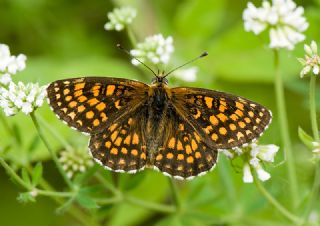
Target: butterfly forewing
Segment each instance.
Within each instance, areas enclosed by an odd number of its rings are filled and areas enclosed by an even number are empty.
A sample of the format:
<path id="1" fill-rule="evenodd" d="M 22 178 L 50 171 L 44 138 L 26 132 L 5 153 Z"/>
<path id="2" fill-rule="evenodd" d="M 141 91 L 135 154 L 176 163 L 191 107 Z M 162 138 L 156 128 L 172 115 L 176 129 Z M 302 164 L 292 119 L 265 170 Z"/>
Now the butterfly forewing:
<path id="1" fill-rule="evenodd" d="M 112 123 L 135 109 L 146 100 L 147 96 L 148 85 L 135 81 L 124 79 L 120 79 L 96 77 L 86 77 L 84 78 L 80 78 L 61 80 L 51 83 L 47 89 L 48 97 L 49 102 L 53 110 L 59 118 L 66 122 L 70 126 L 82 132 L 88 133 L 90 134 L 99 132 L 110 126 Z"/>
<path id="2" fill-rule="evenodd" d="M 259 137 L 260 137 L 271 121 L 271 112 L 261 105 L 246 99 L 226 93 L 204 89 L 179 87 L 171 89 L 172 95 L 172 99 L 171 100 L 175 108 L 192 126 L 198 130 L 200 136 L 206 138 L 206 141 L 211 143 L 215 149 L 228 149 L 242 146 L 253 141 Z"/>

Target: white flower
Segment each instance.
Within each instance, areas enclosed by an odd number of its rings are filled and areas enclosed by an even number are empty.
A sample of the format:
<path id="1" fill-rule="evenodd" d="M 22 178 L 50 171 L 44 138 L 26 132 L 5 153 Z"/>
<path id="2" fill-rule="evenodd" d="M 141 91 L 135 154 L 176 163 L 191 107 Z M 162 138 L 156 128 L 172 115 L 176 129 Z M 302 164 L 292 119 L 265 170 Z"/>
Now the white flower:
<path id="1" fill-rule="evenodd" d="M 166 38 L 163 37 L 162 34 L 158 34 L 151 36 L 147 37 L 143 43 L 139 43 L 137 44 L 137 48 L 130 51 L 131 55 L 137 58 L 142 62 L 147 61 L 151 62 L 154 64 L 161 64 L 159 63 L 167 64 L 170 58 L 170 57 L 174 50 L 173 43 L 173 38 L 170 36 Z M 132 64 L 136 65 L 140 64 L 137 60 L 133 59 Z"/>
<path id="2" fill-rule="evenodd" d="M 297 7 L 295 3 L 291 0 L 272 0 L 272 5 L 268 0 L 264 0 L 260 8 L 255 7 L 250 1 L 243 13 L 244 26 L 246 31 L 251 31 L 257 35 L 264 31 L 264 30 L 269 29 L 270 42 L 269 47 L 277 49 L 278 48 L 286 48 L 292 50 L 296 44 L 304 40 L 305 36 L 302 34 L 309 26 L 306 19 L 303 15 L 304 11 L 303 7 Z"/>
<path id="3" fill-rule="evenodd" d="M 135 9 L 131 7 L 123 7 L 121 8 L 117 8 L 113 10 L 114 11 L 108 13 L 108 18 L 110 21 L 105 24 L 104 28 L 107 30 L 113 30 L 120 31 L 124 29 L 125 27 L 126 26 L 132 23 L 133 19 L 136 17 L 137 13 Z"/>
<path id="4" fill-rule="evenodd" d="M 73 177 L 75 173 L 81 172 L 85 172 L 88 168 L 94 165 L 94 163 L 91 157 L 88 153 L 88 152 L 83 149 L 72 149 L 70 150 L 65 150 L 60 153 L 60 157 L 59 160 L 62 164 L 63 168 L 66 172 L 68 177 L 71 178 Z"/>
<path id="5" fill-rule="evenodd" d="M 226 149 L 219 149 L 219 151 L 223 153 L 227 158 L 232 159 L 234 158 L 234 154 L 233 151 Z"/>
<path id="6" fill-rule="evenodd" d="M 17 56 L 11 56 L 10 51 L 8 46 L 4 44 L 0 44 L 0 86 L 6 86 L 12 81 L 11 76 L 11 75 L 16 74 L 18 71 L 22 71 L 25 67 L 26 56 L 22 54 L 20 54 L 16 57 Z"/>
<path id="7" fill-rule="evenodd" d="M 46 86 L 40 86 L 37 84 L 29 83 L 26 85 L 21 82 L 19 82 L 17 86 L 14 82 L 10 82 L 8 88 L 1 87 L 0 92 L 0 106 L 8 117 L 16 114 L 20 111 L 26 114 L 30 114 L 32 112 L 37 108 L 42 106 L 44 98 L 46 97 Z"/>
<path id="8" fill-rule="evenodd" d="M 298 58 L 299 62 L 303 65 L 303 68 L 300 73 L 301 78 L 303 77 L 311 71 L 314 75 L 318 75 L 320 71 L 320 57 L 318 54 L 318 50 L 317 45 L 315 41 L 312 41 L 310 45 L 310 46 L 305 44 L 304 47 L 305 53 L 305 58 Z"/>
<path id="9" fill-rule="evenodd" d="M 243 182 L 246 183 L 253 183 L 253 178 L 250 167 L 248 164 L 245 164 L 243 168 Z"/>
<path id="10" fill-rule="evenodd" d="M 245 159 L 246 159 L 243 171 L 244 175 L 242 180 L 246 183 L 252 183 L 254 178 L 250 179 L 252 176 L 250 169 L 256 171 L 259 180 L 264 181 L 271 179 L 271 175 L 263 169 L 262 164 L 263 163 L 269 163 L 274 162 L 275 154 L 279 151 L 279 147 L 275 145 L 272 144 L 268 145 L 259 145 L 255 143 L 252 143 L 247 147 L 242 150 L 245 155 Z"/>
<path id="11" fill-rule="evenodd" d="M 271 175 L 262 168 L 260 164 L 257 168 L 254 169 L 256 170 L 259 180 L 264 181 L 269 180 L 271 177 Z"/>
<path id="12" fill-rule="evenodd" d="M 188 82 L 192 82 L 196 81 L 197 77 L 198 68 L 196 67 L 191 67 L 189 68 L 176 70 L 173 74 L 173 76 L 174 76 L 180 79 Z"/>
<path id="13" fill-rule="evenodd" d="M 274 158 L 279 149 L 279 147 L 275 145 L 271 144 L 272 145 L 260 145 L 252 144 L 251 147 L 252 147 L 251 151 L 251 155 L 253 158 L 257 158 L 257 156 L 260 160 L 268 162 L 274 162 Z"/>
<path id="14" fill-rule="evenodd" d="M 6 74 L 0 75 L 0 86 L 1 84 L 6 86 L 7 85 L 12 81 L 11 76 L 9 73 L 4 73 Z"/>

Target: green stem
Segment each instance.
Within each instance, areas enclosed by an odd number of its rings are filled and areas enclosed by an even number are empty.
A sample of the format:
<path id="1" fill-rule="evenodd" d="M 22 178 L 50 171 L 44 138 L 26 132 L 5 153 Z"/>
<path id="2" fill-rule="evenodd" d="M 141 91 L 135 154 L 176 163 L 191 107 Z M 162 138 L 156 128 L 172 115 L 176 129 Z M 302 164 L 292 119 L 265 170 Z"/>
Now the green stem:
<path id="1" fill-rule="evenodd" d="M 311 75 L 310 82 L 310 89 L 309 93 L 310 103 L 310 113 L 311 123 L 314 139 L 317 141 L 319 141 L 319 132 L 317 123 L 316 108 L 315 89 L 316 91 L 316 77 L 315 75 Z"/>
<path id="2" fill-rule="evenodd" d="M 117 188 L 105 178 L 100 174 L 98 173 L 96 173 L 95 176 L 98 181 L 104 185 L 107 189 L 113 193 L 113 195 L 117 196 L 121 196 L 119 195 L 121 194 L 119 190 L 117 190 Z"/>
<path id="3" fill-rule="evenodd" d="M 172 206 L 170 206 L 146 201 L 138 199 L 134 197 L 128 196 L 127 195 L 124 199 L 128 202 L 135 205 L 148 209 L 160 212 L 167 213 L 173 213 L 177 210 Z"/>
<path id="4" fill-rule="evenodd" d="M 131 30 L 128 26 L 126 29 L 128 37 L 132 46 L 135 47 L 136 47 L 137 41 L 133 32 L 132 29 Z"/>
<path id="5" fill-rule="evenodd" d="M 29 191 L 31 191 L 35 189 L 30 185 L 24 182 L 16 173 L 3 159 L 4 158 L 0 158 L 0 164 L 7 172 L 9 176 L 24 188 Z M 73 193 L 68 193 L 64 192 L 60 193 L 60 192 L 41 190 L 37 189 L 35 190 L 39 193 L 38 194 L 51 197 L 54 201 L 60 204 L 62 204 L 64 201 L 61 200 L 60 197 L 67 197 L 71 195 Z M 77 220 L 85 225 L 89 221 L 85 219 L 88 218 L 80 211 L 79 210 L 72 207 L 68 209 L 68 213 L 73 216 Z"/>
<path id="6" fill-rule="evenodd" d="M 296 208 L 298 204 L 298 186 L 297 182 L 296 173 L 292 151 L 292 147 L 290 138 L 288 122 L 287 120 L 288 118 L 287 116 L 285 100 L 283 83 L 280 71 L 279 62 L 279 51 L 274 49 L 274 56 L 275 78 L 275 89 L 278 112 L 280 124 L 280 128 L 281 136 L 284 148 L 285 158 L 287 161 L 287 169 L 289 184 L 289 189 L 291 197 L 292 207 Z"/>
<path id="7" fill-rule="evenodd" d="M 311 75 L 310 82 L 309 99 L 310 97 L 310 113 L 311 123 L 313 134 L 315 141 L 319 142 L 319 132 L 317 123 L 316 104 L 316 99 L 315 95 L 316 89 L 316 77 L 315 75 Z M 319 196 L 320 188 L 320 163 L 318 162 L 317 161 L 316 166 L 314 180 L 311 192 L 310 191 L 309 201 L 308 205 L 307 205 L 304 217 L 305 223 L 308 219 L 310 214 L 314 208 L 318 201 L 317 201 Z"/>
<path id="8" fill-rule="evenodd" d="M 73 185 L 71 181 L 68 177 L 64 170 L 63 169 L 61 164 L 58 159 L 58 158 L 55 153 L 50 146 L 47 140 L 46 140 L 44 135 L 41 129 L 35 116 L 34 112 L 33 111 L 30 115 L 34 124 L 35 127 L 40 137 L 50 154 L 51 154 L 52 158 L 58 169 L 58 170 L 62 176 L 66 183 L 70 188 L 72 191 L 73 189 Z"/>
<path id="9" fill-rule="evenodd" d="M 293 222 L 296 225 L 300 225 L 302 220 L 290 212 L 285 208 L 269 193 L 263 186 L 257 177 L 258 176 L 254 173 L 253 172 L 254 182 L 255 184 L 258 189 L 263 196 L 267 199 L 269 203 L 275 207 L 279 212 L 289 220 Z"/>
<path id="10" fill-rule="evenodd" d="M 177 187 L 175 182 L 173 178 L 168 178 L 169 182 L 172 195 L 172 198 L 177 211 L 178 212 L 182 211 L 181 210 L 181 201 L 179 196 Z"/>
<path id="11" fill-rule="evenodd" d="M 2 113 L 0 113 L 0 118 L 2 122 L 2 124 L 3 124 L 6 131 L 9 131 L 10 135 L 14 136 L 15 138 L 15 134 L 12 129 L 9 125 L 6 119 L 4 118 Z"/>
<path id="12" fill-rule="evenodd" d="M 17 175 L 15 171 L 5 162 L 3 158 L 0 158 L 0 163 L 2 167 L 6 170 L 10 177 L 11 177 L 19 184 L 23 187 L 28 190 L 32 190 L 33 187 L 29 184 L 28 184 L 19 177 L 19 175 Z"/>

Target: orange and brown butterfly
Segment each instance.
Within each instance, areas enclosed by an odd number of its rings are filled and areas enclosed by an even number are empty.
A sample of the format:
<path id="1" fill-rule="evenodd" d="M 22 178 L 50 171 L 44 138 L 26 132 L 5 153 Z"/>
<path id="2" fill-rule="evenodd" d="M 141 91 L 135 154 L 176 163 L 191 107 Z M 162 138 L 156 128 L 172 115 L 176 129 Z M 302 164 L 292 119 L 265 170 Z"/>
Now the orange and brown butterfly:
<path id="1" fill-rule="evenodd" d="M 90 136 L 89 148 L 93 158 L 100 164 L 111 171 L 133 173 L 142 170 L 146 167 L 153 168 L 177 179 L 190 179 L 198 175 L 202 175 L 213 169 L 217 161 L 219 150 L 238 148 L 244 146 L 260 137 L 271 121 L 271 111 L 259 104 L 241 97 L 221 92 L 199 88 L 182 87 L 170 88 L 166 77 L 168 73 L 155 75 L 150 85 L 128 79 L 101 77 L 88 77 L 59 80 L 52 83 L 47 87 L 48 102 L 57 116 L 69 126 Z"/>

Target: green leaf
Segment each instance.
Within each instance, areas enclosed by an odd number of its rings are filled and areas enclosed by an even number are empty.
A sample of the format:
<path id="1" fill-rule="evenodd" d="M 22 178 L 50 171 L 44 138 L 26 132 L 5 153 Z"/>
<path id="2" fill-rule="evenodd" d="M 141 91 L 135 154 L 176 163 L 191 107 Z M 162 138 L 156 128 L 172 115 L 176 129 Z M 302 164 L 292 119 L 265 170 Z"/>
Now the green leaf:
<path id="1" fill-rule="evenodd" d="M 35 150 L 36 150 L 37 146 L 38 146 L 40 139 L 38 135 L 39 134 L 36 134 L 31 141 L 27 149 L 30 153 L 31 152 Z"/>
<path id="2" fill-rule="evenodd" d="M 26 169 L 27 168 L 22 168 L 21 171 L 22 180 L 29 185 L 31 184 L 31 181 L 28 173 Z"/>
<path id="3" fill-rule="evenodd" d="M 31 192 L 26 192 L 24 193 L 20 193 L 17 198 L 18 201 L 22 203 L 36 202 L 34 201 L 36 201 L 34 197 L 29 193 Z"/>
<path id="4" fill-rule="evenodd" d="M 41 162 L 39 162 L 35 167 L 33 170 L 32 175 L 32 184 L 33 186 L 37 186 L 39 182 L 42 177 L 43 167 Z"/>
<path id="5" fill-rule="evenodd" d="M 13 130 L 14 135 L 16 138 L 16 140 L 19 146 L 20 144 L 21 146 L 22 142 L 21 135 L 19 127 L 16 123 L 14 123 L 12 128 Z"/>
<path id="6" fill-rule="evenodd" d="M 133 174 L 128 175 L 124 174 L 121 174 L 120 182 L 123 189 L 124 190 L 131 190 L 137 187 L 144 179 L 146 175 L 146 173 L 144 172 L 138 172 L 140 173 L 131 175 Z"/>
<path id="7" fill-rule="evenodd" d="M 79 193 L 76 198 L 77 202 L 83 207 L 88 209 L 92 209 L 99 208 L 99 207 L 95 201 L 89 196 L 82 192 L 79 192 Z"/>
<path id="8" fill-rule="evenodd" d="M 313 149 L 314 149 L 314 145 L 312 144 L 314 141 L 314 139 L 309 135 L 300 127 L 299 126 L 298 133 L 300 139 L 308 148 Z"/>

